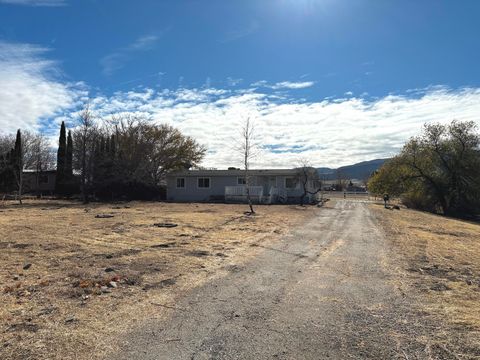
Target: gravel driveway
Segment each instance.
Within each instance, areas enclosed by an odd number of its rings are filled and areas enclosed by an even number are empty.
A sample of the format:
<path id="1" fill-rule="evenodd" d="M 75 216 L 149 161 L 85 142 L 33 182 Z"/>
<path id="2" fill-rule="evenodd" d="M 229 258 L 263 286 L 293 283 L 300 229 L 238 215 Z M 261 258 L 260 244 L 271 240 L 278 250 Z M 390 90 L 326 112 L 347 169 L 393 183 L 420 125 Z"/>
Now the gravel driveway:
<path id="1" fill-rule="evenodd" d="M 266 247 L 251 261 L 242 266 L 231 266 L 228 275 L 195 290 L 176 304 L 177 308 L 165 322 L 152 321 L 133 332 L 125 343 L 121 354 L 115 354 L 114 359 L 390 359 L 411 359 L 428 358 L 424 348 L 416 339 L 419 333 L 435 331 L 418 322 L 407 299 L 390 284 L 391 275 L 384 263 L 389 251 L 385 240 L 366 204 L 361 202 L 339 201 L 334 204 L 318 210 L 318 215 L 308 223 Z"/>

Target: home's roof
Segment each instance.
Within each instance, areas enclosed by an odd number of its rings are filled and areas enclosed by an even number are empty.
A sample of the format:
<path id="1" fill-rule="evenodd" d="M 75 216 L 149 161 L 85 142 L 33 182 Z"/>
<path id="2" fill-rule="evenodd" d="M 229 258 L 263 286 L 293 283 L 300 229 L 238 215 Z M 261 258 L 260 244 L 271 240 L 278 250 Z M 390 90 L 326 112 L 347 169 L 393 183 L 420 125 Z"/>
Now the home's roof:
<path id="1" fill-rule="evenodd" d="M 56 173 L 56 170 L 45 170 L 39 171 L 30 169 L 27 169 L 23 170 L 23 173 L 31 173 L 36 174 L 38 172 L 44 174 L 48 173 L 52 174 Z"/>
<path id="2" fill-rule="evenodd" d="M 237 169 L 233 170 L 186 170 L 169 173 L 167 176 L 171 176 L 194 177 L 209 176 L 207 177 L 216 176 L 244 176 L 246 170 L 240 170 Z M 254 176 L 291 176 L 297 174 L 297 170 L 293 169 L 249 169 L 249 175 Z"/>

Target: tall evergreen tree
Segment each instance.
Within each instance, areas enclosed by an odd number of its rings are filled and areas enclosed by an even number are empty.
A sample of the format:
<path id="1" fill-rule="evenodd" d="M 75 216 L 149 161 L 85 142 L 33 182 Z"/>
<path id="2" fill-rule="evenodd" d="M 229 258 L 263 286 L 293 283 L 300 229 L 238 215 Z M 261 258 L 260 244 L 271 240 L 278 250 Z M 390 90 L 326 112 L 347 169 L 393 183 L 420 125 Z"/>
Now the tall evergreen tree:
<path id="1" fill-rule="evenodd" d="M 15 143 L 14 148 L 14 158 L 13 160 L 16 171 L 20 167 L 22 158 L 22 144 L 21 131 L 19 128 L 17 131 Z"/>
<path id="2" fill-rule="evenodd" d="M 64 190 L 65 194 L 70 195 L 73 193 L 74 189 L 73 166 L 73 141 L 71 131 L 68 131 L 65 162 L 65 183 Z"/>
<path id="3" fill-rule="evenodd" d="M 73 175 L 73 162 L 72 164 L 73 156 L 73 143 L 71 131 L 68 132 L 66 151 L 66 155 L 65 174 L 67 180 L 71 180 L 71 178 Z"/>
<path id="4" fill-rule="evenodd" d="M 66 146 L 67 148 L 66 139 L 66 131 L 64 122 L 62 121 L 60 132 L 59 141 L 59 145 L 57 155 L 57 163 L 56 180 L 55 189 L 56 193 L 61 194 L 64 192 L 65 178 L 66 160 Z"/>
<path id="5" fill-rule="evenodd" d="M 16 181 L 19 199 L 20 204 L 22 204 L 23 170 L 23 151 L 21 131 L 19 128 L 17 131 L 15 145 L 13 150 L 11 159 L 13 167 L 14 176 Z"/>

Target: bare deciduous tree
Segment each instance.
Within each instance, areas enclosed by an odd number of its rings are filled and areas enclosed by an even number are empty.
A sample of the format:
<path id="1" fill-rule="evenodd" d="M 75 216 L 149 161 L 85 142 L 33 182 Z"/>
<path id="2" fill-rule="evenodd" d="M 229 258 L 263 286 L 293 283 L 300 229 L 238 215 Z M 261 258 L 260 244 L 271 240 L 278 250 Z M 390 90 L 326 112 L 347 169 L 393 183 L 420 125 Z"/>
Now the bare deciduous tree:
<path id="1" fill-rule="evenodd" d="M 39 185 L 41 173 L 49 169 L 53 168 L 55 159 L 54 155 L 49 142 L 45 135 L 38 133 L 24 133 L 24 142 L 26 147 L 25 151 L 24 168 L 29 170 L 33 170 L 35 174 L 35 179 L 36 187 L 39 192 Z"/>
<path id="2" fill-rule="evenodd" d="M 250 209 L 250 214 L 255 214 L 252 202 L 250 191 L 251 182 L 250 169 L 250 164 L 253 158 L 257 156 L 259 147 L 257 142 L 254 123 L 248 116 L 242 125 L 240 133 L 240 140 L 235 142 L 237 143 L 235 150 L 241 154 L 243 159 L 243 163 L 247 201 Z"/>
<path id="3" fill-rule="evenodd" d="M 300 205 L 303 206 L 305 201 L 305 198 L 309 195 L 315 195 L 321 191 L 321 182 L 320 177 L 317 171 L 307 160 L 303 159 L 299 161 L 299 165 L 297 169 L 298 173 L 297 178 L 301 186 L 302 190 L 302 194 L 300 198 Z"/>
<path id="4" fill-rule="evenodd" d="M 74 131 L 73 158 L 74 168 L 80 172 L 80 185 L 83 198 L 86 202 L 91 193 L 100 198 L 114 198 L 116 194 L 125 197 L 159 196 L 161 185 L 166 173 L 184 168 L 188 164 L 194 166 L 198 164 L 204 156 L 205 148 L 201 146 L 193 139 L 184 135 L 178 130 L 166 124 L 155 124 L 142 116 L 127 114 L 113 116 L 111 120 L 103 123 L 93 119 L 92 114 L 87 106 L 81 114 L 80 123 Z"/>
<path id="5" fill-rule="evenodd" d="M 349 181 L 343 171 L 337 169 L 335 172 L 336 181 L 335 186 L 335 190 L 338 191 L 343 191 L 345 190 L 347 186 Z"/>
<path id="6" fill-rule="evenodd" d="M 41 172 L 44 171 L 53 166 L 54 158 L 48 139 L 43 134 L 26 131 L 21 131 L 20 142 L 17 149 L 18 154 L 16 155 L 15 164 L 11 170 L 14 177 L 17 190 L 17 194 L 20 202 L 24 191 L 24 179 L 23 172 L 26 170 L 31 170 L 35 172 L 37 189 L 38 187 Z M 0 137 L 0 154 L 5 154 L 11 151 L 15 146 L 15 138 L 9 135 Z M 12 164 L 5 164 L 5 156 L 3 166 L 12 166 Z"/>
<path id="7" fill-rule="evenodd" d="M 80 172 L 80 185 L 83 203 L 88 203 L 89 200 L 88 191 L 89 184 L 91 180 L 91 176 L 93 168 L 94 146 L 97 132 L 94 118 L 88 103 L 80 113 L 78 126 L 73 133 L 74 151 L 73 155 L 76 167 Z"/>
<path id="8" fill-rule="evenodd" d="M 13 148 L 15 140 L 15 138 L 13 135 L 9 134 L 4 134 L 6 135 L 0 135 L 0 155 L 3 155 L 9 152 Z"/>

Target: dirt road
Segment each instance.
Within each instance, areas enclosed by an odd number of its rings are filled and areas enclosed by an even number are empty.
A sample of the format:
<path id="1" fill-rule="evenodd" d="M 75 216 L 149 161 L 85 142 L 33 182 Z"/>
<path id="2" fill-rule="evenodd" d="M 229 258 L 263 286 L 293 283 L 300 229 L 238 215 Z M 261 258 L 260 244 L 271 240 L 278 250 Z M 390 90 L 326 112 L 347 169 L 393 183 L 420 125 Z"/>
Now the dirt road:
<path id="1" fill-rule="evenodd" d="M 360 202 L 338 201 L 332 206 L 320 209 L 316 218 L 290 234 L 262 249 L 256 258 L 243 266 L 230 266 L 228 275 L 197 289 L 175 304 L 168 319 L 163 322 L 153 321 L 138 328 L 124 342 L 122 352 L 111 357 L 117 359 L 389 359 L 410 359 L 429 358 L 424 345 L 416 339 L 433 330 L 420 323 L 411 310 L 410 301 L 390 284 L 391 275 L 385 262 L 390 253 L 386 242 L 366 204 Z"/>

